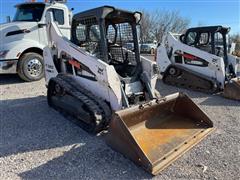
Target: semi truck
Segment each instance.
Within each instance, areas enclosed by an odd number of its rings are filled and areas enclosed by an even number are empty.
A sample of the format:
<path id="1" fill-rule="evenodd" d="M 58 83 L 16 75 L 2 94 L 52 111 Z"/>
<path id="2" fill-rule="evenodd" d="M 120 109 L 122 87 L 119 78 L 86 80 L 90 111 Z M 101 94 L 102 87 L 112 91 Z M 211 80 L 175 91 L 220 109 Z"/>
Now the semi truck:
<path id="1" fill-rule="evenodd" d="M 45 16 L 47 12 L 51 11 L 53 15 L 54 19 L 58 26 L 61 32 L 66 38 L 70 39 L 70 33 L 72 14 L 72 9 L 68 9 L 66 5 L 66 0 L 50 0 L 52 1 L 36 2 L 34 1 L 21 3 L 16 5 L 16 12 L 14 17 L 12 21 L 6 23 L 0 24 L 0 74 L 18 74 L 20 78 L 26 81 L 35 81 L 39 80 L 44 76 L 43 53 L 43 49 L 47 43 L 46 26 L 46 22 Z"/>

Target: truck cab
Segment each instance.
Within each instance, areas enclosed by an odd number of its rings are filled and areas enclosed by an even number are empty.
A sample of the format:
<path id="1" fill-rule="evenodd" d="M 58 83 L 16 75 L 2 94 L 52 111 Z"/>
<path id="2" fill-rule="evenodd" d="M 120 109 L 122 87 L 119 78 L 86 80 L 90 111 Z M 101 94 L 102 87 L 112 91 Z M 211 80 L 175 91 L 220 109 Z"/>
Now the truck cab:
<path id="1" fill-rule="evenodd" d="M 71 25 L 72 13 L 65 4 L 66 1 L 58 1 L 54 1 L 46 2 L 29 2 L 18 4 L 16 6 L 16 12 L 14 17 L 11 22 L 0 25 L 0 33 L 1 37 L 0 42 L 0 74 L 13 74 L 17 73 L 23 81 L 34 81 L 39 80 L 43 77 L 44 73 L 43 58 L 43 48 L 47 45 L 46 22 L 45 16 L 48 11 L 52 12 L 54 19 L 57 23 L 62 34 L 70 40 L 70 33 Z"/>

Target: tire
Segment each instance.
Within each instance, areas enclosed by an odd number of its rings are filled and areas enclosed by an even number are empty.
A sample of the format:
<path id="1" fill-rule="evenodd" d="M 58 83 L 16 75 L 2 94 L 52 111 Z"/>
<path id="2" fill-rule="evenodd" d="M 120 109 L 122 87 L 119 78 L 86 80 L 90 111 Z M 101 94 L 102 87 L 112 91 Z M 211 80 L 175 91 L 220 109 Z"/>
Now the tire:
<path id="1" fill-rule="evenodd" d="M 17 71 L 20 78 L 24 80 L 25 81 L 29 82 L 33 81 L 37 81 L 43 78 L 44 74 L 44 67 L 43 58 L 40 54 L 34 53 L 25 53 L 20 59 L 18 63 Z"/>
<path id="2" fill-rule="evenodd" d="M 180 74 L 180 70 L 174 67 L 170 67 L 168 70 L 168 74 L 172 76 L 173 77 L 178 77 Z"/>

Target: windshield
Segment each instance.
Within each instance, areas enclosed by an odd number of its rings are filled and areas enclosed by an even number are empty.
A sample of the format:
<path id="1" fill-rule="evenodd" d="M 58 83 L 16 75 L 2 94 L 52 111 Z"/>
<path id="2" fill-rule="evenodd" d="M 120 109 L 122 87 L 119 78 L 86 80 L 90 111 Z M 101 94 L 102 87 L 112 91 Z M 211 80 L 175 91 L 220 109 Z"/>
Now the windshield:
<path id="1" fill-rule="evenodd" d="M 42 16 L 45 6 L 44 4 L 23 4 L 25 5 L 21 5 L 17 7 L 17 10 L 14 18 L 13 21 L 32 21 L 39 22 L 41 20 Z"/>

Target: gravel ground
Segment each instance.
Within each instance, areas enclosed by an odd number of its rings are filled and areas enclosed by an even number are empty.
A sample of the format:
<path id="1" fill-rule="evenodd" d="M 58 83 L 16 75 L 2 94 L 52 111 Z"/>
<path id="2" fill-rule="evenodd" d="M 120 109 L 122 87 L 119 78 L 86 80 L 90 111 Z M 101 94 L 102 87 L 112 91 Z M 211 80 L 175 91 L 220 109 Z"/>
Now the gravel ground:
<path id="1" fill-rule="evenodd" d="M 228 100 L 223 98 L 218 95 L 211 95 L 179 89 L 174 87 L 165 85 L 159 80 L 157 87 L 163 96 L 178 91 L 186 92 L 210 117 L 214 123 L 216 130 L 209 136 L 166 169 L 159 175 L 154 177 L 142 170 L 120 154 L 110 149 L 105 143 L 102 136 L 91 136 L 50 108 L 48 106 L 46 100 L 46 89 L 44 85 L 44 80 L 32 83 L 23 83 L 17 76 L 11 75 L 6 76 L 0 75 L 0 82 L 0 173 L 0 179 L 108 179 L 159 179 L 163 180 L 168 179 L 214 179 L 231 180 L 240 178 L 240 103 L 236 101 Z"/>

